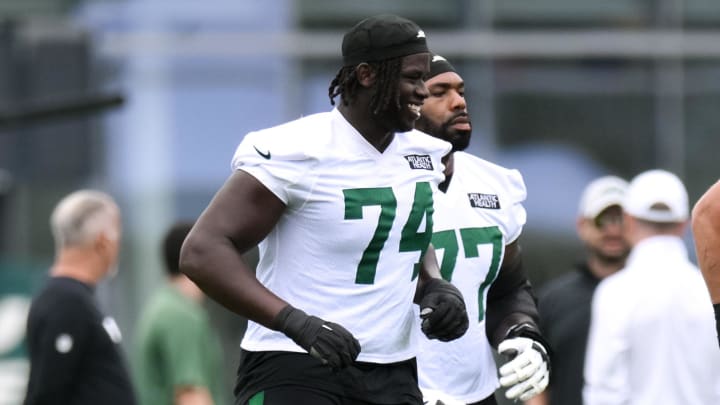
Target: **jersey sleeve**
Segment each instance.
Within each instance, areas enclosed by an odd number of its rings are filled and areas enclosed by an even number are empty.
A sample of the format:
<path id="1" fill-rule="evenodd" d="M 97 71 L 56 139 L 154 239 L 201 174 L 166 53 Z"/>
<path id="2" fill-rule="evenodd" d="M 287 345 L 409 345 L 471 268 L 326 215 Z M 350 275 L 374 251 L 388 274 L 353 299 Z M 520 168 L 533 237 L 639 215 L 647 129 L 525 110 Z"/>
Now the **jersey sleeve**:
<path id="1" fill-rule="evenodd" d="M 77 381 L 81 361 L 84 355 L 84 348 L 87 347 L 93 318 L 87 302 L 79 297 L 70 297 L 63 300 L 61 308 L 48 305 L 38 308 L 29 324 L 28 337 L 28 343 L 31 361 L 31 384 L 28 388 L 27 396 L 29 403 L 67 403 L 70 393 L 69 391 Z"/>
<path id="2" fill-rule="evenodd" d="M 516 240 L 520 235 L 527 219 L 526 211 L 522 203 L 524 202 L 527 196 L 527 192 L 525 184 L 521 174 L 518 170 L 512 169 L 505 169 L 504 187 L 506 192 L 508 206 L 507 237 L 508 244 Z"/>
<path id="3" fill-rule="evenodd" d="M 247 134 L 236 150 L 231 163 L 232 170 L 242 170 L 252 175 L 287 205 L 292 197 L 293 186 L 299 182 L 310 170 L 316 160 L 307 154 L 299 141 L 299 137 L 291 137 L 277 131 L 264 130 Z"/>
<path id="4" fill-rule="evenodd" d="M 523 204 L 527 197 L 527 190 L 522 175 L 518 170 L 506 168 L 475 156 L 462 152 L 455 152 L 455 167 L 457 172 L 464 173 L 463 178 L 476 189 L 468 189 L 468 191 L 475 191 L 481 193 L 489 193 L 491 197 L 497 197 L 500 203 L 498 209 L 492 213 L 493 221 L 500 227 L 505 238 L 506 245 L 516 241 L 520 235 L 527 219 L 527 214 Z"/>

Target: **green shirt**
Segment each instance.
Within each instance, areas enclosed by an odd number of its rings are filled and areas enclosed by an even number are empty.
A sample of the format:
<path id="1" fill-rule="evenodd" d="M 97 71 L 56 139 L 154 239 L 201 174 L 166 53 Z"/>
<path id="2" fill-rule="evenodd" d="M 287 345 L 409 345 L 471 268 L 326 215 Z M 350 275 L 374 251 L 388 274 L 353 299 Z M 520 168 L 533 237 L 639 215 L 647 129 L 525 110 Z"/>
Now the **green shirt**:
<path id="1" fill-rule="evenodd" d="M 220 343 L 209 321 L 208 315 L 200 304 L 183 295 L 173 287 L 168 285 L 155 292 L 142 312 L 137 328 L 133 355 L 136 383 L 141 405 L 173 405 L 175 387 L 184 386 L 203 386 L 209 390 L 216 404 L 224 404 L 224 393 Z"/>

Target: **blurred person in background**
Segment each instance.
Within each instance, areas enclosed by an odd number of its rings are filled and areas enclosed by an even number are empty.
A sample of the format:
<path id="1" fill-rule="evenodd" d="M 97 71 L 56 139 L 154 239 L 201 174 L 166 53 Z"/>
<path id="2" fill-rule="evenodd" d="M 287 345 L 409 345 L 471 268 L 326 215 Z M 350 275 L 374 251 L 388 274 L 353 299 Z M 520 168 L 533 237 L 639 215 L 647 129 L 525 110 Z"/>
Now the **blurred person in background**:
<path id="1" fill-rule="evenodd" d="M 710 294 L 714 309 L 717 337 L 720 345 L 720 182 L 716 182 L 701 197 L 695 205 L 692 212 L 692 230 L 695 242 L 695 246 L 698 263 Z"/>
<path id="2" fill-rule="evenodd" d="M 650 170 L 640 174 L 631 181 L 623 202 L 625 235 L 632 248 L 624 268 L 599 283 L 593 298 L 590 329 L 585 366 L 585 384 L 583 395 L 585 405 L 618 404 L 720 404 L 720 354 L 715 337 L 714 321 L 710 298 L 698 268 L 689 261 L 683 237 L 688 221 L 688 196 L 684 185 L 678 177 L 664 170 Z"/>
<path id="3" fill-rule="evenodd" d="M 553 349 L 551 358 L 553 379 L 545 392 L 526 402 L 527 405 L 582 405 L 583 370 L 590 319 L 592 296 L 600 280 L 618 271 L 623 267 L 630 249 L 623 236 L 622 223 L 622 203 L 628 184 L 625 180 L 615 176 L 603 176 L 590 182 L 583 191 L 580 199 L 576 227 L 577 233 L 585 248 L 586 255 L 583 261 L 577 264 L 575 270 L 548 282 L 538 290 L 538 306 L 540 314 L 540 327 Z"/>
<path id="4" fill-rule="evenodd" d="M 462 336 L 469 324 L 461 292 L 441 278 L 429 246 L 432 234 L 433 193 L 444 178 L 441 158 L 451 149 L 449 144 L 413 130 L 422 105 L 428 94 L 423 78 L 428 74 L 430 57 L 424 32 L 413 22 L 398 16 L 378 15 L 359 22 L 343 37 L 342 54 L 344 65 L 329 86 L 331 104 L 338 95 L 342 102 L 330 112 L 311 115 L 276 127 L 247 134 L 231 160 L 234 171 L 195 224 L 182 249 L 180 269 L 213 298 L 250 321 L 242 343 L 235 404 L 423 404 L 417 382 L 414 301 L 420 304 L 424 334 L 447 341 Z M 260 243 L 260 258 L 256 276 L 240 255 Z"/>
<path id="5" fill-rule="evenodd" d="M 438 393 L 447 395 L 438 399 L 447 404 L 449 397 L 469 404 L 484 405 L 497 404 L 494 394 L 498 386 L 498 371 L 493 355 L 493 347 L 510 360 L 500 367 L 500 381 L 507 389 L 506 396 L 510 399 L 526 399 L 540 393 L 547 385 L 549 376 L 548 347 L 540 333 L 535 299 L 521 259 L 521 251 L 518 240 L 526 220 L 526 212 L 522 205 L 526 197 L 526 189 L 521 174 L 463 152 L 470 142 L 472 128 L 466 105 L 464 80 L 443 56 L 433 55 L 426 83 L 429 95 L 424 104 L 416 128 L 452 144 L 452 151 L 444 159 L 446 177 L 434 199 L 434 223 L 432 243 L 442 260 L 440 270 L 444 279 L 451 282 L 463 293 L 471 322 L 467 334 L 452 342 L 439 342 L 420 335 L 421 349 L 417 359 L 420 385 L 429 403 L 435 405 Z"/>
<path id="6" fill-rule="evenodd" d="M 30 358 L 30 376 L 24 405 L 59 404 L 116 405 L 131 405 L 137 403 L 121 347 L 121 333 L 113 318 L 104 315 L 95 300 L 94 291 L 97 283 L 115 272 L 121 237 L 121 221 L 119 208 L 110 196 L 99 191 L 81 190 L 68 195 L 59 202 L 53 211 L 50 221 L 56 247 L 56 258 L 50 270 L 50 278 L 42 291 L 33 299 L 27 321 L 27 341 Z"/>
<path id="7" fill-rule="evenodd" d="M 219 339 L 202 304 L 205 295 L 192 281 L 179 271 L 179 258 L 182 245 L 193 224 L 179 221 L 169 228 L 163 240 L 162 249 L 167 282 L 151 296 L 141 313 L 138 323 L 134 344 L 134 358 L 135 379 L 141 405 L 167 404 L 182 405 L 200 405 L 225 404 L 223 398 L 225 390 Z"/>

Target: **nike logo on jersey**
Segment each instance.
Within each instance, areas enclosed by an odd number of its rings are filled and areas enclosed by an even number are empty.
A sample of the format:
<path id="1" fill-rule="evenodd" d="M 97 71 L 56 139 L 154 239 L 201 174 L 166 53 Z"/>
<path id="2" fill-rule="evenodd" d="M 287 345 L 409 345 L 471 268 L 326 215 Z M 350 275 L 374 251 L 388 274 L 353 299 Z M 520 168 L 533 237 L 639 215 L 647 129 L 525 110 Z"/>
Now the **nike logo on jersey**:
<path id="1" fill-rule="evenodd" d="M 473 193 L 468 193 L 469 202 L 471 206 L 475 208 L 494 209 L 499 209 L 501 208 L 498 196 L 493 194 Z"/>
<path id="2" fill-rule="evenodd" d="M 268 160 L 271 158 L 271 154 L 270 151 L 265 152 L 265 153 L 260 151 L 257 147 L 253 146 L 253 147 L 258 154 L 264 158 Z"/>
<path id="3" fill-rule="evenodd" d="M 407 155 L 403 157 L 408 161 L 408 162 L 411 169 L 434 170 L 431 157 L 428 155 Z"/>

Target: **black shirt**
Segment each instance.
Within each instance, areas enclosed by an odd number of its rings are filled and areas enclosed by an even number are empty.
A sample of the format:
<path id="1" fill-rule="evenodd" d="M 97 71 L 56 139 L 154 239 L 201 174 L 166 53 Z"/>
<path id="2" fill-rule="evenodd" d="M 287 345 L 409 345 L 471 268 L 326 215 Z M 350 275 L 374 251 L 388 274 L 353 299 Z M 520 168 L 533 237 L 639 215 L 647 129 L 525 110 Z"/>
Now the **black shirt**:
<path id="1" fill-rule="evenodd" d="M 108 405 L 132 405 L 136 403 L 128 371 L 120 350 L 120 334 L 112 318 L 102 315 L 93 297 L 93 288 L 74 279 L 55 276 L 32 302 L 27 323 L 27 340 L 30 357 L 30 376 L 24 405 L 60 404 L 67 405 Z"/>
<path id="2" fill-rule="evenodd" d="M 575 271 L 559 277 L 545 284 L 538 292 L 538 308 L 540 315 L 540 328 L 553 349 L 551 361 L 552 367 L 552 378 L 550 388 L 550 405 L 582 405 L 583 370 L 585 353 L 590 323 L 592 295 L 599 281 L 590 271 L 586 264 L 580 264 Z"/>

